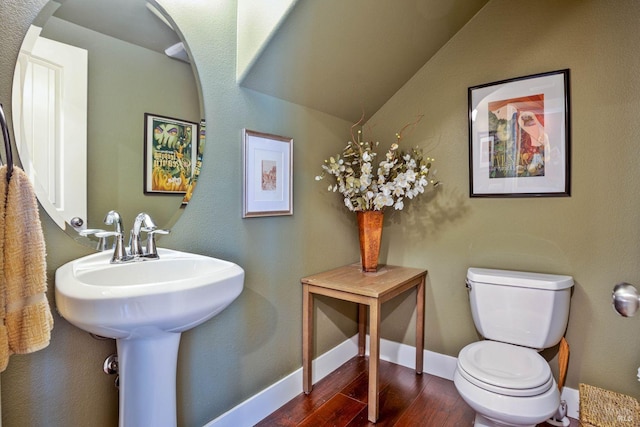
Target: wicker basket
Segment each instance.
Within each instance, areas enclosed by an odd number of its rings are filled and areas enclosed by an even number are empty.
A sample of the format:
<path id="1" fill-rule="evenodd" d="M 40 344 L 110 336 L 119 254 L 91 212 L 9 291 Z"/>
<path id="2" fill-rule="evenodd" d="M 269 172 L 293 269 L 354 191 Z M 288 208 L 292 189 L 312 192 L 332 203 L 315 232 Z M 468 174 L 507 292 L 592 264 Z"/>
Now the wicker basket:
<path id="1" fill-rule="evenodd" d="M 587 427 L 635 427 L 640 426 L 640 403 L 635 398 L 622 394 L 581 383 L 579 386 L 579 412 L 581 425 Z"/>

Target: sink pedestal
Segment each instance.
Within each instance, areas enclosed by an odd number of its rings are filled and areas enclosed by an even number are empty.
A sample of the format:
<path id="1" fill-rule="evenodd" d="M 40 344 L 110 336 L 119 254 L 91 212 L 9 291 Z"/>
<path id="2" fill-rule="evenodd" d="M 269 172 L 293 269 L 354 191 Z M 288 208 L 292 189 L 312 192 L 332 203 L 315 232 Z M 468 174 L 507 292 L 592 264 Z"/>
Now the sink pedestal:
<path id="1" fill-rule="evenodd" d="M 137 338 L 121 339 L 116 340 L 118 353 L 120 390 L 119 401 L 119 427 L 153 426 L 158 427 L 175 427 L 177 423 L 176 410 L 176 374 L 179 343 L 181 334 L 169 332 L 155 331 L 147 336 Z"/>

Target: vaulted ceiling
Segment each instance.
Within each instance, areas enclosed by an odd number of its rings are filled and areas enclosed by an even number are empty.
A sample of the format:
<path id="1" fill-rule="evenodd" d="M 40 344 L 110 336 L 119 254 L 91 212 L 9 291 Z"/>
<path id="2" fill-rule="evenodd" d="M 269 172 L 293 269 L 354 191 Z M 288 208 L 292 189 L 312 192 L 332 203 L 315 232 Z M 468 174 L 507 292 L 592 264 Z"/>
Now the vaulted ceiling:
<path id="1" fill-rule="evenodd" d="M 54 0 L 62 5 L 54 14 L 59 18 L 101 33 L 148 49 L 163 53 L 166 48 L 180 42 L 178 34 L 156 16 L 148 9 L 146 0 Z"/>
<path id="2" fill-rule="evenodd" d="M 372 115 L 448 42 L 489 0 L 279 0 L 293 6 L 243 75 L 240 85 L 269 95 L 355 122 L 364 112 L 366 117 Z M 177 41 L 179 37 L 146 8 L 146 0 L 57 0 L 69 7 L 62 8 L 57 13 L 62 18 L 113 36 L 160 52 Z"/>
<path id="3" fill-rule="evenodd" d="M 489 0 L 299 0 L 239 83 L 245 87 L 355 122 L 359 119 L 363 111 L 367 117 L 374 113 L 460 30 Z"/>

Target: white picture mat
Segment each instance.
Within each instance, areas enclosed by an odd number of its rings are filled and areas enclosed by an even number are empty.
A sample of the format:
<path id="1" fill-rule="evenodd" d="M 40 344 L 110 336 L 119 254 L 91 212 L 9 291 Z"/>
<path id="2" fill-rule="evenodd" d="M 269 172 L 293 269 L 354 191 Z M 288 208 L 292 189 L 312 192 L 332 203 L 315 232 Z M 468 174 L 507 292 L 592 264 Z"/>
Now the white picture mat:
<path id="1" fill-rule="evenodd" d="M 565 75 L 561 74 L 545 75 L 472 89 L 470 96 L 470 129 L 471 149 L 472 191 L 473 195 L 496 194 L 562 193 L 566 190 L 567 166 L 567 115 Z M 544 125 L 550 146 L 545 149 L 545 175 L 538 177 L 519 177 L 489 178 L 489 170 L 488 145 L 491 139 L 488 134 L 489 124 L 489 106 L 491 102 L 531 96 L 540 94 L 544 95 Z"/>
<path id="2" fill-rule="evenodd" d="M 244 135 L 244 192 L 243 217 L 283 215 L 292 215 L 293 211 L 292 204 L 292 139 L 245 130 Z"/>

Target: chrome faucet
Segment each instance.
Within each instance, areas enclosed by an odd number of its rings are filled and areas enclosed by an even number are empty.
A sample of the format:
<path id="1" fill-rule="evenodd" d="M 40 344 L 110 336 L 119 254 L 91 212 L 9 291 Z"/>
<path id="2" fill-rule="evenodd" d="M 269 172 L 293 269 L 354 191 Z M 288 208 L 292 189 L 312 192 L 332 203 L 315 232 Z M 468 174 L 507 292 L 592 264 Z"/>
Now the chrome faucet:
<path id="1" fill-rule="evenodd" d="M 140 235 L 141 231 L 155 230 L 157 227 L 155 223 L 152 219 L 147 213 L 141 212 L 136 217 L 132 228 L 130 234 L 130 238 L 129 243 L 131 255 L 136 256 L 143 256 L 144 254 L 141 244 L 141 240 Z"/>
<path id="2" fill-rule="evenodd" d="M 157 259 L 159 258 L 155 241 L 155 234 L 168 234 L 170 230 L 159 229 L 151 217 L 147 213 L 141 212 L 136 217 L 130 233 L 130 253 L 136 260 Z M 141 232 L 145 232 L 147 235 L 146 249 L 142 248 L 141 240 L 140 236 Z"/>
<path id="3" fill-rule="evenodd" d="M 123 233 L 123 226 L 122 219 L 120 215 L 117 211 L 113 210 L 110 210 L 106 215 L 104 219 L 104 223 L 107 225 L 115 225 L 115 232 L 122 233 Z"/>
<path id="4" fill-rule="evenodd" d="M 114 252 L 110 263 L 121 263 L 129 261 L 132 257 L 128 255 L 124 244 L 124 240 L 123 225 L 121 217 L 119 213 L 111 209 L 106 215 L 103 222 L 107 225 L 114 225 L 115 230 L 111 232 L 105 231 L 95 233 L 96 237 L 101 238 L 105 238 L 109 236 L 114 236 Z"/>
<path id="5" fill-rule="evenodd" d="M 108 212 L 104 219 L 104 223 L 108 225 L 114 225 L 114 231 L 94 230 L 87 230 L 86 235 L 93 234 L 103 241 L 108 237 L 114 236 L 114 249 L 113 256 L 110 262 L 113 264 L 124 263 L 134 261 L 142 261 L 159 258 L 155 241 L 155 234 L 168 234 L 170 230 L 158 229 L 152 218 L 147 214 L 142 212 L 137 215 L 130 233 L 129 248 L 125 247 L 124 240 L 124 230 L 121 215 L 117 212 L 112 210 Z M 143 249 L 140 236 L 141 232 L 147 233 L 147 239 L 146 248 Z"/>

